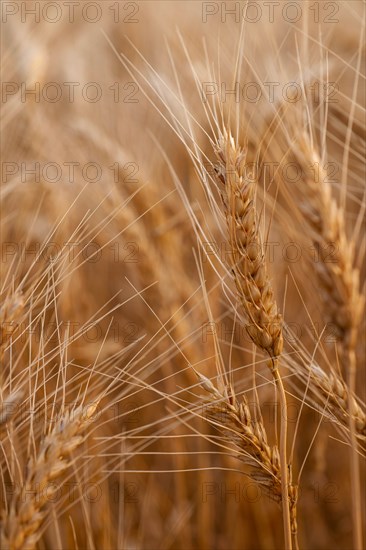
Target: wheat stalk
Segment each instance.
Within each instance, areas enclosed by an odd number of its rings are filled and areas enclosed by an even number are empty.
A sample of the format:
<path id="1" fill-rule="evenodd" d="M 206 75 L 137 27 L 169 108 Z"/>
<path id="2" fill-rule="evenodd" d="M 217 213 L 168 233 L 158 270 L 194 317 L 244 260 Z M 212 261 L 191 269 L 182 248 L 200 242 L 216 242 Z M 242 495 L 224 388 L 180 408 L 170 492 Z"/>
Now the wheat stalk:
<path id="1" fill-rule="evenodd" d="M 279 313 L 268 274 L 262 240 L 260 234 L 255 202 L 256 179 L 245 177 L 245 151 L 236 145 L 232 136 L 225 128 L 216 145 L 216 154 L 219 162 L 214 167 L 218 179 L 224 186 L 222 196 L 225 212 L 231 255 L 231 267 L 240 302 L 248 320 L 245 326 L 247 333 L 257 347 L 265 351 L 271 359 L 269 366 L 278 391 L 281 407 L 280 458 L 284 533 L 286 549 L 291 550 L 292 546 L 291 533 L 290 504 L 288 494 L 287 435 L 287 404 L 285 392 L 279 370 L 279 360 L 283 347 L 282 319 Z"/>
<path id="2" fill-rule="evenodd" d="M 355 393 L 356 378 L 356 349 L 358 328 L 364 307 L 365 300 L 360 290 L 359 270 L 354 267 L 354 245 L 347 238 L 345 226 L 344 211 L 337 204 L 332 195 L 331 186 L 327 179 L 327 175 L 321 165 L 320 158 L 308 133 L 304 132 L 294 152 L 305 173 L 305 184 L 302 188 L 302 202 L 299 207 L 310 230 L 313 243 L 318 253 L 314 266 L 321 294 L 325 319 L 337 329 L 338 342 L 343 370 L 347 372 L 348 392 L 351 396 Z M 349 424 L 351 440 L 350 454 L 351 480 L 354 497 L 353 501 L 354 541 L 355 548 L 362 549 L 362 524 L 360 516 L 361 500 L 359 473 L 359 461 L 357 447 L 357 431 L 355 417 L 350 409 Z M 317 166 L 319 170 L 319 177 L 314 177 L 309 166 Z M 329 249 L 333 252 L 330 262 L 328 257 Z M 352 406 L 353 402 L 349 400 L 347 405 Z"/>
<path id="3" fill-rule="evenodd" d="M 37 456 L 31 459 L 28 465 L 26 477 L 20 491 L 14 497 L 7 515 L 2 521 L 1 540 L 1 549 L 8 550 L 33 549 L 41 535 L 40 528 L 47 514 L 46 505 L 52 492 L 56 491 L 55 485 L 51 481 L 61 478 L 71 463 L 70 455 L 81 445 L 84 439 L 82 434 L 90 422 L 97 408 L 97 403 L 88 406 L 66 411 L 57 422 L 55 426 L 42 442 Z"/>

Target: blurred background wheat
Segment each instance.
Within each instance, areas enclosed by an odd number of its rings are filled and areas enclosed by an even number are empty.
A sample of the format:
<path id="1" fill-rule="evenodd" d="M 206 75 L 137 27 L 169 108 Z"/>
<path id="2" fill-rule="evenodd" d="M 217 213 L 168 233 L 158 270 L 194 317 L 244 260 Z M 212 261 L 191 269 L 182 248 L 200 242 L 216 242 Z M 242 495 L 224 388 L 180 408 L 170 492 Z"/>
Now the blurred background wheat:
<path id="1" fill-rule="evenodd" d="M 364 5 L 363 1 L 304 2 L 255 2 L 143 1 L 52 2 L 2 1 L 1 279 L 0 312 L 1 547 L 52 549 L 215 549 L 219 550 L 300 548 L 309 549 L 361 549 L 365 522 L 365 407 L 364 282 L 365 140 Z M 285 508 L 290 505 L 292 541 L 284 536 L 283 520 Z M 288 445 L 279 441 L 285 425 Z M 279 379 L 285 388 L 280 406 Z"/>

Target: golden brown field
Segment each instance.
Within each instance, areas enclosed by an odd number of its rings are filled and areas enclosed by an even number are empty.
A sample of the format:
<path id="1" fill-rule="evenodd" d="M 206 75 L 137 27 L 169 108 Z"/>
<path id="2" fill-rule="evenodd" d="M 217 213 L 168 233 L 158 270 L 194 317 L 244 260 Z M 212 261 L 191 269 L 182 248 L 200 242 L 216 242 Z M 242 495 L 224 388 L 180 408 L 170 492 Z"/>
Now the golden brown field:
<path id="1" fill-rule="evenodd" d="M 365 538 L 365 454 L 366 450 L 365 373 L 365 5 L 363 1 L 265 1 L 215 2 L 187 1 L 2 1 L 1 6 L 1 264 L 0 335 L 1 549 L 78 550 L 362 550 Z"/>

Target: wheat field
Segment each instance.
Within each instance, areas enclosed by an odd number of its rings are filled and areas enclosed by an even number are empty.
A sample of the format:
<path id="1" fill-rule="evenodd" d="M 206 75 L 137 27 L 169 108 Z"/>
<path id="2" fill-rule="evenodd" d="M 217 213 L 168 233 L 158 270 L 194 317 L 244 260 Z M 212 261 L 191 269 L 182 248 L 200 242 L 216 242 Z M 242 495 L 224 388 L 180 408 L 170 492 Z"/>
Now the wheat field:
<path id="1" fill-rule="evenodd" d="M 365 540 L 365 455 L 366 451 L 365 370 L 365 4 L 362 0 L 209 2 L 173 0 L 72 2 L 1 1 L 1 171 L 0 395 L 1 549 L 78 550 L 362 550 Z"/>

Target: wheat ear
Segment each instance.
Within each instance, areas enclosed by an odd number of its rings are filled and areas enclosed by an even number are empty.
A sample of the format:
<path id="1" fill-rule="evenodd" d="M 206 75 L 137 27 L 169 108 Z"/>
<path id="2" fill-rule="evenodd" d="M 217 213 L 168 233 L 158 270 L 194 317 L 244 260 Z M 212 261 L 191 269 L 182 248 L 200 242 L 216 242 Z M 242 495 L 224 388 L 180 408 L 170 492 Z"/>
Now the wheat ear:
<path id="1" fill-rule="evenodd" d="M 285 543 L 286 550 L 292 549 L 290 511 L 288 495 L 287 434 L 287 405 L 285 392 L 279 370 L 279 360 L 283 347 L 282 318 L 278 311 L 271 284 L 268 275 L 263 245 L 259 230 L 259 224 L 255 203 L 256 179 L 246 177 L 245 151 L 238 146 L 229 132 L 224 130 L 215 148 L 218 161 L 214 168 L 218 179 L 223 185 L 222 197 L 224 205 L 231 255 L 231 267 L 240 302 L 248 320 L 245 327 L 248 334 L 257 347 L 267 352 L 271 360 L 269 365 L 277 388 L 281 407 L 280 461 L 281 471 L 283 518 Z"/>
<path id="2" fill-rule="evenodd" d="M 305 184 L 302 188 L 302 202 L 299 207 L 311 231 L 313 243 L 319 253 L 314 264 L 324 304 L 324 314 L 327 321 L 337 328 L 340 353 L 343 369 L 347 374 L 348 391 L 351 396 L 355 393 L 356 379 L 356 349 L 358 328 L 364 307 L 365 300 L 360 290 L 359 271 L 354 265 L 354 245 L 347 238 L 343 211 L 334 200 L 326 172 L 322 169 L 319 156 L 307 132 L 305 132 L 294 151 L 305 170 Z M 363 546 L 362 523 L 360 515 L 361 506 L 360 473 L 355 417 L 350 410 L 349 419 L 351 464 L 351 483 L 354 497 L 352 501 L 354 529 L 354 547 L 360 550 Z M 319 167 L 319 176 L 314 178 L 308 162 Z M 334 251 L 330 262 L 328 257 L 329 250 Z"/>
<path id="3" fill-rule="evenodd" d="M 364 298 L 360 290 L 360 281 L 359 270 L 354 267 L 354 244 L 347 239 L 343 211 L 332 196 L 331 186 L 318 154 L 311 142 L 308 135 L 304 134 L 295 151 L 305 176 L 305 184 L 301 188 L 301 201 L 299 208 L 309 228 L 316 254 L 314 264 L 324 306 L 324 317 L 336 328 L 341 352 L 343 351 L 347 362 L 348 351 L 356 347 L 357 330 L 364 306 Z"/>
<path id="4" fill-rule="evenodd" d="M 266 430 L 258 407 L 256 419 L 253 419 L 245 396 L 239 404 L 232 387 L 228 385 L 220 392 L 209 379 L 197 372 L 200 383 L 209 395 L 207 405 L 205 409 L 207 418 L 217 427 L 224 432 L 227 440 L 234 444 L 237 451 L 236 457 L 250 467 L 250 476 L 261 488 L 267 496 L 279 503 L 282 501 L 282 490 L 280 460 L 278 446 L 269 446 Z M 296 536 L 297 528 L 296 510 L 297 494 L 297 486 L 292 483 L 290 470 L 290 477 L 288 485 L 288 495 L 291 523 L 291 532 Z"/>
<path id="5" fill-rule="evenodd" d="M 349 415 L 353 416 L 357 438 L 361 441 L 366 441 L 366 415 L 364 410 L 358 403 L 353 393 L 351 393 L 347 385 L 339 375 L 335 372 L 327 373 L 317 365 L 311 364 L 310 370 L 311 377 L 322 396 L 332 414 L 337 418 L 344 427 L 349 427 Z"/>
<path id="6" fill-rule="evenodd" d="M 35 458 L 31 459 L 28 465 L 26 477 L 20 491 L 14 497 L 7 515 L 2 521 L 1 546 L 2 550 L 29 550 L 34 548 L 41 534 L 40 528 L 47 514 L 46 505 L 52 492 L 58 490 L 51 481 L 61 478 L 71 463 L 70 455 L 80 446 L 84 439 L 82 435 L 89 423 L 97 408 L 96 403 L 85 407 L 79 407 L 71 411 L 66 411 L 57 422 L 55 426 L 42 442 L 38 453 Z"/>
<path id="7" fill-rule="evenodd" d="M 263 246 L 259 232 L 255 201 L 256 181 L 252 178 L 244 178 L 246 153 L 236 146 L 232 137 L 225 133 L 219 142 L 216 152 L 219 162 L 215 167 L 217 176 L 224 185 L 224 191 L 222 195 L 224 205 L 231 252 L 231 266 L 240 302 L 249 321 L 245 327 L 248 334 L 254 343 L 269 354 L 271 358 L 277 358 L 281 354 L 283 346 L 282 321 L 275 302 L 272 289 L 267 272 Z"/>

